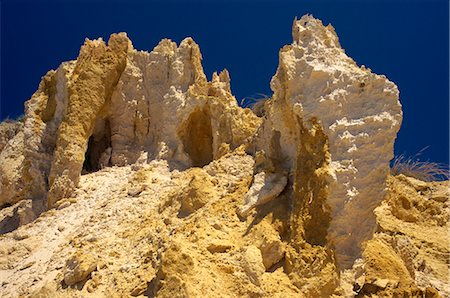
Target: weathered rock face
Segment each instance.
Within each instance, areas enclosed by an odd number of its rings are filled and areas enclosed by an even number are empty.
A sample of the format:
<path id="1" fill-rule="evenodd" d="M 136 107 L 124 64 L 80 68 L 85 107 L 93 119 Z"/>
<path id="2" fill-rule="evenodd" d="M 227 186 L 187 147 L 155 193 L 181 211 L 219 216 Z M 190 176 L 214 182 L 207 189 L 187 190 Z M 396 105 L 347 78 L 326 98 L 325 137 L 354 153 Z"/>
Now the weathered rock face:
<path id="1" fill-rule="evenodd" d="M 151 53 L 134 50 L 125 34 L 112 34 L 107 46 L 102 40 L 86 41 L 77 60 L 63 64 L 55 71 L 50 71 L 43 79 L 38 90 L 26 104 L 25 125 L 5 147 L 3 160 L 7 162 L 0 173 L 3 187 L 0 197 L 0 204 L 11 204 L 23 199 L 31 199 L 51 208 L 61 198 L 69 197 L 77 185 L 82 170 L 95 171 L 107 166 L 132 164 L 140 160 L 167 159 L 172 167 L 183 169 L 193 166 L 204 166 L 220 155 L 220 149 L 225 145 L 233 149 L 250 141 L 261 121 L 250 110 L 239 108 L 235 99 L 231 94 L 229 73 L 225 70 L 218 75 L 214 73 L 211 83 L 207 81 L 201 65 L 201 55 L 198 45 L 189 37 L 178 46 L 170 40 L 163 40 Z"/>
<path id="2" fill-rule="evenodd" d="M 19 193 L 22 183 L 22 165 L 24 161 L 24 134 L 22 130 L 20 130 L 11 137 L 4 147 L 0 154 L 1 161 L 0 166 L 0 179 L 1 183 L 0 187 L 1 195 L 0 205 L 3 206 L 9 204 L 13 204 L 21 200 L 22 198 Z"/>
<path id="3" fill-rule="evenodd" d="M 57 142 L 59 128 L 67 111 L 69 94 L 68 86 L 75 66 L 75 62 L 65 62 L 55 71 L 50 71 L 44 76 L 38 89 L 29 101 L 25 103 L 24 148 L 24 161 L 21 167 L 22 183 L 20 187 L 21 194 L 24 198 L 33 200 L 38 205 L 43 206 L 37 208 L 44 209 L 47 205 L 46 199 L 49 188 L 48 179 L 50 172 Z"/>
<path id="4" fill-rule="evenodd" d="M 111 161 L 113 165 L 133 164 L 145 151 L 149 159 L 167 159 L 174 168 L 186 168 L 192 166 L 204 166 L 217 157 L 218 150 L 222 143 L 229 144 L 232 149 L 246 142 L 254 133 L 260 121 L 250 110 L 244 110 L 239 108 L 235 99 L 231 94 L 229 73 L 225 70 L 218 75 L 213 73 L 212 82 L 208 82 L 201 66 L 201 55 L 198 45 L 190 38 L 183 40 L 178 48 L 174 42 L 166 39 L 161 41 L 151 53 L 134 50 L 128 54 L 127 65 L 112 96 L 109 117 L 112 150 Z"/>
<path id="5" fill-rule="evenodd" d="M 0 152 L 4 149 L 8 142 L 22 129 L 23 125 L 22 121 L 17 121 L 7 120 L 1 123 L 0 124 Z"/>
<path id="6" fill-rule="evenodd" d="M 399 93 L 397 87 L 383 76 L 374 74 L 363 66 L 359 68 L 354 61 L 345 54 L 331 25 L 323 26 L 321 22 L 310 16 L 304 16 L 293 24 L 293 43 L 282 48 L 280 52 L 280 64 L 276 73 L 271 82 L 271 86 L 274 92 L 273 99 L 266 103 L 265 112 L 267 118 L 259 132 L 260 138 L 257 147 L 263 149 L 275 162 L 288 169 L 294 174 L 296 199 L 302 201 L 323 201 L 324 207 L 330 209 L 331 214 L 321 223 L 328 226 L 326 238 L 329 246 L 333 246 L 337 254 L 338 262 L 344 267 L 349 267 L 360 254 L 359 244 L 364 240 L 369 238 L 375 227 L 374 209 L 383 198 L 386 186 L 385 182 L 389 169 L 389 162 L 393 157 L 393 144 L 402 120 L 401 106 L 398 99 Z M 303 175 L 307 167 L 310 172 Z M 323 157 L 315 157 L 319 153 Z M 313 173 L 319 171 L 324 173 Z"/>
<path id="7" fill-rule="evenodd" d="M 207 80 L 202 67 L 199 46 L 189 37 L 178 45 L 165 38 L 150 53 L 135 50 L 125 34 L 113 34 L 107 44 L 100 40 L 86 40 L 76 60 L 63 63 L 57 70 L 48 72 L 27 104 L 22 122 L 0 124 L 0 235 L 0 296 L 63 297 L 73 296 L 94 297 L 148 296 L 153 297 L 376 297 L 437 297 L 450 294 L 447 284 L 448 228 L 448 183 L 426 183 L 402 176 L 388 177 L 394 140 L 402 119 L 397 87 L 385 78 L 357 65 L 344 52 L 333 29 L 308 15 L 293 24 L 293 43 L 280 49 L 280 66 L 271 83 L 273 97 L 257 104 L 258 116 L 250 110 L 239 107 L 231 92 L 229 73 L 225 70 Z"/>
<path id="8" fill-rule="evenodd" d="M 106 103 L 111 99 L 113 89 L 117 83 L 126 65 L 126 58 L 127 52 L 131 45 L 126 35 L 122 34 L 117 35 L 113 34 L 110 39 L 107 46 L 101 41 L 87 41 L 81 50 L 68 85 L 68 103 L 61 123 L 58 129 L 58 134 L 50 174 L 48 178 L 50 188 L 48 195 L 48 206 L 52 208 L 59 199 L 69 196 L 78 184 L 79 178 L 85 158 L 89 137 L 93 134 L 96 122 L 101 121 L 107 107 Z"/>

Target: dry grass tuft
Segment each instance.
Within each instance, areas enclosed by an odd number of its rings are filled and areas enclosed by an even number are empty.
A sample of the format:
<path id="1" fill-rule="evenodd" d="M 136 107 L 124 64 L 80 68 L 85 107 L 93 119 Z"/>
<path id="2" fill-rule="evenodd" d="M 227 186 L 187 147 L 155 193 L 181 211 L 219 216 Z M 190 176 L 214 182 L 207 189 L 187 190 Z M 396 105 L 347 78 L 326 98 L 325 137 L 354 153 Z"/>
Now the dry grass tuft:
<path id="1" fill-rule="evenodd" d="M 240 105 L 241 107 L 246 108 L 251 108 L 258 103 L 263 102 L 270 99 L 272 97 L 262 93 L 258 93 L 255 97 L 245 97 L 241 100 Z"/>
<path id="2" fill-rule="evenodd" d="M 419 152 L 419 153 L 412 157 L 407 157 L 403 154 L 396 156 L 392 162 L 391 173 L 393 176 L 402 174 L 406 176 L 412 177 L 426 182 L 448 180 L 450 175 L 449 174 L 449 166 L 445 164 L 427 161 L 420 161 L 417 157 L 424 149 Z"/>
<path id="3" fill-rule="evenodd" d="M 255 115 L 259 117 L 263 117 L 265 114 L 265 102 L 271 99 L 271 97 L 265 94 L 258 93 L 256 97 L 246 97 L 241 100 L 240 105 L 242 107 L 251 109 Z"/>

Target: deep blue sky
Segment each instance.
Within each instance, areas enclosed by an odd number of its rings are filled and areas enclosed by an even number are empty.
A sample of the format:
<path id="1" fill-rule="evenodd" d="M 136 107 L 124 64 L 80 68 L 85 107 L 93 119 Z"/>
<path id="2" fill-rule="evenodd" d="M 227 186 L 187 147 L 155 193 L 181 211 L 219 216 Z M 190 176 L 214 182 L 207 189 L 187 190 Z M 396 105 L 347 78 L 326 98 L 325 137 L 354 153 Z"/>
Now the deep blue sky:
<path id="1" fill-rule="evenodd" d="M 170 38 L 178 43 L 185 37 L 190 36 L 200 45 L 204 60 L 203 65 L 209 79 L 213 71 L 226 68 L 231 72 L 232 90 L 238 100 L 261 93 L 270 94 L 269 82 L 278 64 L 278 51 L 282 46 L 291 42 L 291 27 L 294 17 L 309 13 L 334 26 L 346 51 L 359 65 L 364 64 L 377 73 L 384 74 L 398 85 L 404 112 L 404 122 L 396 143 L 396 153 L 414 154 L 428 145 L 421 159 L 448 163 L 449 137 L 449 19 L 448 0 L 332 1 L 168 1 L 47 1 L 1 0 L 1 120 L 8 116 L 13 118 L 23 113 L 23 104 L 37 88 L 41 78 L 48 70 L 57 68 L 60 63 L 77 57 L 79 49 L 85 38 L 108 37 L 111 33 L 126 31 L 137 49 L 150 50 L 163 38 Z"/>

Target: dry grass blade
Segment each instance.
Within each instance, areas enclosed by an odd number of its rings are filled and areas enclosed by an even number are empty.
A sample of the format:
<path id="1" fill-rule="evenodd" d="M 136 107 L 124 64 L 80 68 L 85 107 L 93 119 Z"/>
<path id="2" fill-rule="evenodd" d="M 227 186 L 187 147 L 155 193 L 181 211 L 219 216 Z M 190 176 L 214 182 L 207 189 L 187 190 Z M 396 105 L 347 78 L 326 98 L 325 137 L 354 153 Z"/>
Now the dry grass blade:
<path id="1" fill-rule="evenodd" d="M 408 176 L 427 182 L 434 181 L 449 180 L 449 168 L 447 164 L 438 163 L 427 161 L 421 161 L 417 159 L 417 155 L 413 157 L 405 157 L 403 154 L 395 157 L 392 163 L 391 170 L 391 175 L 398 175 L 402 174 Z"/>
<path id="2" fill-rule="evenodd" d="M 242 107 L 247 108 L 251 108 L 256 104 L 260 102 L 262 102 L 271 98 L 272 97 L 262 93 L 258 93 L 257 92 L 256 97 L 245 97 L 241 100 L 240 105 Z"/>

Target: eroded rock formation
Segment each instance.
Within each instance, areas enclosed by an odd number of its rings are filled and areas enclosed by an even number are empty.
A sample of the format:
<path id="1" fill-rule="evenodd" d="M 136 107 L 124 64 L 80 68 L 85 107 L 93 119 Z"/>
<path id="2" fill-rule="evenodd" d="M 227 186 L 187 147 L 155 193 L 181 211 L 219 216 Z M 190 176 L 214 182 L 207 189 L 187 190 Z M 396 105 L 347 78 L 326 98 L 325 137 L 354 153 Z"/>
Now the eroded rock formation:
<path id="1" fill-rule="evenodd" d="M 448 190 L 445 183 L 424 183 L 404 176 L 389 177 L 389 163 L 393 153 L 393 144 L 402 119 L 397 87 L 385 77 L 359 66 L 342 50 L 334 29 L 308 15 L 293 23 L 293 43 L 280 49 L 280 64 L 271 82 L 273 97 L 257 104 L 257 112 L 239 107 L 231 92 L 229 72 L 224 70 L 208 81 L 202 67 L 199 46 L 189 37 L 179 44 L 164 38 L 151 52 L 137 51 L 124 33 L 113 34 L 107 44 L 101 40 L 86 40 L 76 60 L 64 63 L 44 76 L 38 89 L 25 106 L 25 116 L 21 122 L 0 124 L 0 233 L 0 296 L 64 297 L 76 295 L 98 297 L 146 296 L 153 297 L 323 297 L 379 296 L 437 297 L 449 294 L 445 257 L 449 252 L 445 230 L 448 226 Z M 426 237 L 426 229 L 431 229 L 436 237 Z"/>
<path id="2" fill-rule="evenodd" d="M 143 154 L 149 159 L 167 159 L 173 168 L 185 169 L 191 166 L 204 166 L 218 156 L 220 147 L 228 143 L 231 149 L 249 142 L 261 120 L 250 111 L 239 108 L 235 99 L 231 94 L 229 73 L 225 70 L 214 75 L 211 82 L 207 81 L 201 65 L 201 55 L 198 45 L 189 37 L 178 46 L 170 40 L 163 40 L 151 53 L 134 50 L 130 41 L 125 34 L 113 34 L 107 45 L 101 40 L 86 41 L 77 60 L 63 64 L 55 71 L 50 71 L 43 79 L 38 90 L 26 104 L 25 125 L 4 150 L 4 160 L 15 159 L 5 164 L 1 172 L 2 186 L 0 204 L 12 204 L 22 199 L 45 200 L 50 209 L 60 199 L 70 196 L 77 185 L 82 170 L 95 171 L 106 166 L 121 166 L 135 163 Z"/>
<path id="3" fill-rule="evenodd" d="M 258 148 L 263 148 L 268 155 L 294 174 L 295 190 L 299 201 L 323 201 L 321 208 L 329 209 L 328 220 L 324 218 L 321 226 L 328 225 L 327 240 L 334 248 L 337 254 L 338 261 L 344 268 L 350 266 L 360 254 L 359 244 L 370 237 L 375 227 L 374 209 L 384 197 L 386 187 L 385 183 L 389 170 L 389 162 L 393 157 L 393 145 L 402 120 L 402 114 L 397 86 L 382 76 L 374 74 L 363 66 L 359 67 L 352 59 L 347 56 L 341 47 L 334 29 L 331 25 L 323 26 L 321 22 L 309 16 L 304 16 L 293 24 L 293 43 L 280 49 L 280 64 L 271 82 L 271 86 L 274 92 L 273 98 L 266 103 L 265 112 L 267 119 L 263 124 L 259 132 Z"/>

